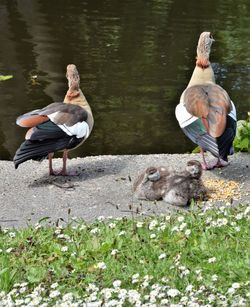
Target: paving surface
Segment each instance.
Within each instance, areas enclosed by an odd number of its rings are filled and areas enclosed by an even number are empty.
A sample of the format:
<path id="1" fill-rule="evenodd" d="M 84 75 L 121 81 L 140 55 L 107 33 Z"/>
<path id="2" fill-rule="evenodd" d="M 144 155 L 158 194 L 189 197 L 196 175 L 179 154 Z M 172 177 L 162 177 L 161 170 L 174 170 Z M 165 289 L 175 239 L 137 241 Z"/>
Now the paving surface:
<path id="1" fill-rule="evenodd" d="M 139 173 L 150 165 L 172 167 L 177 170 L 183 169 L 187 161 L 191 159 L 201 160 L 199 154 L 157 154 L 151 155 L 100 156 L 72 159 L 68 162 L 69 170 L 77 170 L 79 176 L 69 177 L 56 177 L 48 175 L 48 161 L 39 162 L 28 161 L 15 170 L 12 161 L 0 161 L 0 227 L 23 227 L 34 223 L 47 216 L 53 222 L 60 218 L 68 221 L 70 208 L 70 216 L 81 218 L 88 222 L 94 221 L 99 216 L 113 216 L 150 215 L 157 214 L 179 209 L 160 201 L 156 203 L 135 200 L 132 193 L 132 183 Z M 250 203 L 250 154 L 236 154 L 231 158 L 229 167 L 204 172 L 202 179 L 233 180 L 240 184 L 240 199 L 233 199 L 233 203 Z M 55 168 L 60 168 L 62 159 L 54 159 Z"/>

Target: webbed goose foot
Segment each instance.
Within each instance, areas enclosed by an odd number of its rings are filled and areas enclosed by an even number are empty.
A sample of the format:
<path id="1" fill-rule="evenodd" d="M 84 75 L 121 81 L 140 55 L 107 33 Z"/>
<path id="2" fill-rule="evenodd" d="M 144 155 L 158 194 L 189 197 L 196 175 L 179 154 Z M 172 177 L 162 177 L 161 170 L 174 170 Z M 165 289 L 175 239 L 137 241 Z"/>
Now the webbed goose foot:
<path id="1" fill-rule="evenodd" d="M 215 161 L 209 162 L 201 163 L 202 165 L 202 169 L 205 170 L 210 170 L 216 168 L 221 168 L 226 166 L 229 165 L 229 162 L 225 161 L 221 159 L 216 159 Z"/>
<path id="2" fill-rule="evenodd" d="M 229 165 L 229 162 L 224 160 L 220 158 L 218 158 L 215 160 L 211 162 L 207 162 L 205 159 L 204 151 L 202 148 L 201 151 L 203 162 L 201 163 L 203 171 L 204 170 L 210 170 L 216 168 L 221 168 L 226 166 Z"/>

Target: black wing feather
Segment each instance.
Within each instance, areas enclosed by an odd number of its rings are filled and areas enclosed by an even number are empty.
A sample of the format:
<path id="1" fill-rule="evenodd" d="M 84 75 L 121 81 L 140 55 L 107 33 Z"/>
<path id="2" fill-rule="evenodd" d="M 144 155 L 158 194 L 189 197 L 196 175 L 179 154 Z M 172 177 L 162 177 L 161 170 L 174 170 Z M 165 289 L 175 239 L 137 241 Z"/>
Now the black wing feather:
<path id="1" fill-rule="evenodd" d="M 40 141 L 38 140 L 33 141 L 31 140 L 27 140 L 22 143 L 18 149 L 13 159 L 15 167 L 16 169 L 22 163 L 26 161 L 31 159 L 39 161 L 46 159 L 49 153 L 54 153 L 54 152 L 66 149 L 71 149 L 75 147 L 80 144 L 83 139 L 77 138 L 74 136 L 68 136 L 60 139 L 48 139 Z"/>
<path id="2" fill-rule="evenodd" d="M 55 124 L 49 120 L 50 121 L 48 121 L 33 128 L 33 130 L 30 138 L 29 139 L 34 141 L 37 140 L 55 139 L 59 138 L 63 138 L 67 136 L 68 136 L 64 131 Z"/>

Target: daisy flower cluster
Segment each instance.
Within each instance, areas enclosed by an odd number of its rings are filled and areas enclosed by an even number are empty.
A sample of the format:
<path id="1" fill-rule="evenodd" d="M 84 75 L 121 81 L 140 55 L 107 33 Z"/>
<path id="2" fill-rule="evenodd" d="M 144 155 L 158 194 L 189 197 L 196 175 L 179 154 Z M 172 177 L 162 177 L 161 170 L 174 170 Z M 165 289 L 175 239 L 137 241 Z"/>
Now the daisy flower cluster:
<path id="1" fill-rule="evenodd" d="M 88 307 L 103 306 L 139 306 L 152 307 L 165 306 L 178 307 L 187 306 L 191 307 L 206 306 L 250 306 L 250 284 L 248 272 L 249 263 L 248 256 L 250 251 L 249 236 L 249 221 L 250 205 L 242 205 L 232 208 L 229 203 L 219 207 L 209 206 L 205 208 L 168 215 L 137 220 L 128 218 L 118 219 L 100 217 L 94 224 L 88 224 L 74 220 L 70 224 L 51 226 L 38 224 L 33 227 L 21 230 L 0 229 L 0 306 L 61 306 L 84 306 Z"/>
<path id="2" fill-rule="evenodd" d="M 45 287 L 42 283 L 32 290 L 27 288 L 27 283 L 15 284 L 12 290 L 7 295 L 4 291 L 0 292 L 0 300 L 1 306 L 11 307 L 18 306 L 30 306 L 28 307 L 39 306 L 46 307 L 53 306 L 64 307 L 73 306 L 84 306 L 88 307 L 103 306 L 135 306 L 150 307 L 167 306 L 173 307 L 190 306 L 188 307 L 197 306 L 211 307 L 214 306 L 248 306 L 250 296 L 249 292 L 244 298 L 241 294 L 241 287 L 249 287 L 250 281 L 244 284 L 237 283 L 232 283 L 226 293 L 222 293 L 216 289 L 215 285 L 207 286 L 200 284 L 197 285 L 189 284 L 183 289 L 178 289 L 170 286 L 168 278 L 162 278 L 156 283 L 153 282 L 153 277 L 146 275 L 138 279 L 136 288 L 130 287 L 124 288 L 122 280 L 114 280 L 111 287 L 107 288 L 102 288 L 94 283 L 90 283 L 86 286 L 84 294 L 80 297 L 76 293 L 70 292 L 61 292 L 59 283 L 52 283 L 50 287 Z"/>

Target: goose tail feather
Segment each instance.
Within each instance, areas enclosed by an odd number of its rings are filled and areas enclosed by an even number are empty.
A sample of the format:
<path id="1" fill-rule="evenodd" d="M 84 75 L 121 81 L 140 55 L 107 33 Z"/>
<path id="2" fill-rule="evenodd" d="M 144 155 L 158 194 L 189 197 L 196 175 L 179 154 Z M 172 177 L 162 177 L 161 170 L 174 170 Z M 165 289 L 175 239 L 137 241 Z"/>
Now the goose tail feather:
<path id="1" fill-rule="evenodd" d="M 69 147 L 71 142 L 71 138 L 63 138 L 56 141 L 52 139 L 45 140 L 41 141 L 37 140 L 36 141 L 26 140 L 22 143 L 16 152 L 15 156 L 14 156 L 13 160 L 16 170 L 20 164 L 28 160 L 32 160 L 41 161 L 46 158 L 47 158 L 48 154 L 51 153 L 58 151 L 63 150 Z"/>

